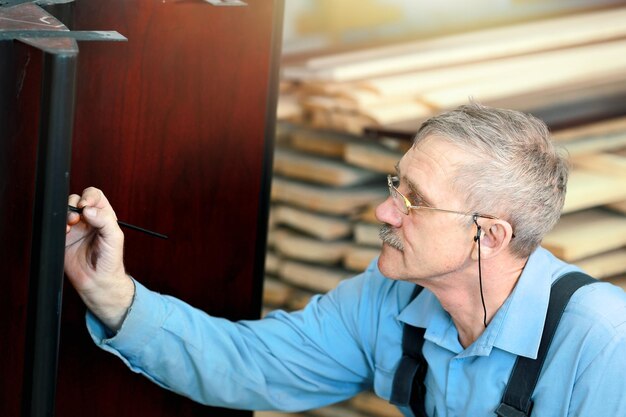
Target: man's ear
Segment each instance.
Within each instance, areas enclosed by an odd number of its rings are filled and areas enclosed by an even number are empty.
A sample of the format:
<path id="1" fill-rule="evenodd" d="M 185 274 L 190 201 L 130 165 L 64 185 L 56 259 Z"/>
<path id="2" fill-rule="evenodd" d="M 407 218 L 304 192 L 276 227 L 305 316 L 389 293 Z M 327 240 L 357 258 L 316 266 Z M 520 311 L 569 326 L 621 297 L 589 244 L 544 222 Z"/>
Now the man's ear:
<path id="1" fill-rule="evenodd" d="M 511 225 L 506 221 L 498 219 L 484 219 L 487 221 L 481 222 L 481 226 L 480 241 L 481 259 L 488 259 L 496 256 L 507 248 L 512 238 L 513 234 Z M 472 259 L 478 260 L 478 241 L 476 241 L 472 252 Z"/>

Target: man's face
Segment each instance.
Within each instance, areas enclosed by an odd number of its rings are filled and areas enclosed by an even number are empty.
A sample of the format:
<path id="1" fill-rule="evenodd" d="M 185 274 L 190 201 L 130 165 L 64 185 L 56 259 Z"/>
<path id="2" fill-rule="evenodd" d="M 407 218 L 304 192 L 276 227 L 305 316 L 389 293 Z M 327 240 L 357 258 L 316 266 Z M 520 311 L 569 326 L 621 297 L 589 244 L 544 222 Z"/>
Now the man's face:
<path id="1" fill-rule="evenodd" d="M 410 210 L 407 216 L 395 207 L 393 199 L 389 198 L 375 209 L 378 220 L 387 224 L 387 229 L 382 232 L 383 246 L 378 263 L 381 272 L 390 278 L 405 280 L 422 279 L 434 279 L 475 267 L 470 257 L 475 232 L 472 226 L 471 217 L 432 210 Z M 413 205 L 424 205 L 436 208 L 465 212 L 468 208 L 463 206 L 463 196 L 453 188 L 453 179 L 457 168 L 469 158 L 459 148 L 435 136 L 425 139 L 410 149 L 399 162 L 397 175 L 400 179 L 398 190 L 408 198 Z"/>

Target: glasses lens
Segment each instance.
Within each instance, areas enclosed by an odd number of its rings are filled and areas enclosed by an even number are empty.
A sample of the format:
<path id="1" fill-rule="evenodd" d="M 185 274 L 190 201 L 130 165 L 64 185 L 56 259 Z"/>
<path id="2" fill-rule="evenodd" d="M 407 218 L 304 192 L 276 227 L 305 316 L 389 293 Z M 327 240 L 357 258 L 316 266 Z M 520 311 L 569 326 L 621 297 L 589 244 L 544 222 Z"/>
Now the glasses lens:
<path id="1" fill-rule="evenodd" d="M 407 215 L 409 211 L 404 198 L 397 189 L 398 182 L 398 178 L 388 175 L 387 179 L 388 181 L 388 186 L 390 194 L 394 203 L 398 210 Z"/>
<path id="2" fill-rule="evenodd" d="M 408 214 L 408 209 L 405 202 L 404 198 L 400 194 L 393 186 L 389 186 L 390 194 L 395 205 L 402 213 L 407 214 Z"/>

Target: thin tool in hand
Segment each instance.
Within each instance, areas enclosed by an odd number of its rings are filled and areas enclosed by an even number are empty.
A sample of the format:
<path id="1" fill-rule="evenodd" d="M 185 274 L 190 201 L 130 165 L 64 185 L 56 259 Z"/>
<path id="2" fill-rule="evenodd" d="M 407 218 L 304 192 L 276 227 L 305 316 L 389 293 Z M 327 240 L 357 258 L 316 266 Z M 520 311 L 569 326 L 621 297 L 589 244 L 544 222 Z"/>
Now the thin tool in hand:
<path id="1" fill-rule="evenodd" d="M 164 239 L 169 238 L 165 235 L 155 232 L 136 226 L 118 220 L 117 223 L 121 226 L 130 229 L 142 232 L 152 236 L 158 237 Z M 68 210 L 76 213 L 81 214 L 84 208 L 79 208 L 69 205 L 68 206 Z"/>

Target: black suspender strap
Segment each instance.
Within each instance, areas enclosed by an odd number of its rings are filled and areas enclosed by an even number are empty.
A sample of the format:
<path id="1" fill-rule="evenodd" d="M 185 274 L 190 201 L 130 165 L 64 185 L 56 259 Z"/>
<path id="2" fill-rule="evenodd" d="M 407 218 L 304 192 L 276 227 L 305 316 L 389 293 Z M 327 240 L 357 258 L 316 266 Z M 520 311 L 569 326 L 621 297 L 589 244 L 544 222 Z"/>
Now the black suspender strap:
<path id="1" fill-rule="evenodd" d="M 572 272 L 562 276 L 552 285 L 546 319 L 537 358 L 534 359 L 518 356 L 500 405 L 496 410 L 497 417 L 529 417 L 532 410 L 533 402 L 531 398 L 533 393 L 557 327 L 567 304 L 572 295 L 581 287 L 597 281 L 588 275 L 578 272 Z"/>
<path id="2" fill-rule="evenodd" d="M 426 392 L 424 382 L 427 369 L 427 364 L 422 352 L 425 329 L 405 324 L 403 334 L 402 345 L 403 355 L 393 379 L 390 403 L 400 406 L 410 406 L 413 412 L 416 417 L 427 417 L 424 407 L 425 393 Z M 423 287 L 417 285 L 410 300 L 412 300 L 420 293 Z"/>
<path id="3" fill-rule="evenodd" d="M 578 272 L 572 272 L 562 276 L 556 280 L 552 286 L 546 318 L 537 358 L 533 359 L 518 356 L 501 402 L 496 411 L 496 415 L 500 417 L 529 417 L 533 407 L 532 396 L 558 324 L 571 296 L 581 287 L 598 281 L 588 275 Z M 409 406 L 416 417 L 427 417 L 425 410 L 425 395 L 426 391 L 424 381 L 427 369 L 427 363 L 422 353 L 425 329 L 405 324 L 402 342 L 403 355 L 393 379 L 390 403 L 400 406 Z M 415 298 L 421 292 L 422 287 L 416 286 L 411 299 Z"/>

